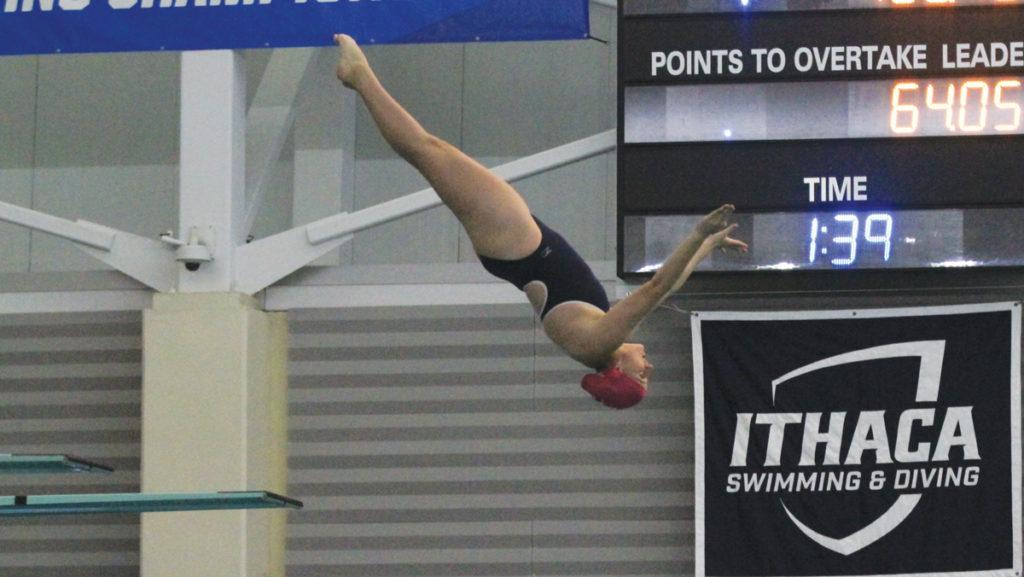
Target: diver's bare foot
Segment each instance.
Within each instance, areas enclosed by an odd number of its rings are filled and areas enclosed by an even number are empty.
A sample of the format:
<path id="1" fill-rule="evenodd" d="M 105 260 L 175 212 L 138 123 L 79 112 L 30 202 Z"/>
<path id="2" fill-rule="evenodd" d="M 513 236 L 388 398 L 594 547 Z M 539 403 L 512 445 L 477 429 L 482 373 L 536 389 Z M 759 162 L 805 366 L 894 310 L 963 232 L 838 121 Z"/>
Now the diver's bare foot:
<path id="1" fill-rule="evenodd" d="M 351 36 L 344 34 L 336 34 L 333 39 L 339 47 L 339 57 L 336 67 L 336 74 L 339 80 L 347 87 L 353 89 L 357 88 L 356 84 L 370 71 L 368 63 L 361 49 Z"/>

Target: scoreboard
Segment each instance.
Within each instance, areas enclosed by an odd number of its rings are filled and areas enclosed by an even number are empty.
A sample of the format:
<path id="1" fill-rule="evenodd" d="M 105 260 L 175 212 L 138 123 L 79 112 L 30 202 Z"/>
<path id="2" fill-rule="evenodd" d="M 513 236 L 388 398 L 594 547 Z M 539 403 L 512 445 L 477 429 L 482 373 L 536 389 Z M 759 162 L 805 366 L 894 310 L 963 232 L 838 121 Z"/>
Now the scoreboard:
<path id="1" fill-rule="evenodd" d="M 621 0 L 619 9 L 618 274 L 625 277 L 647 274 L 656 269 L 703 214 L 726 202 L 737 205 L 738 237 L 751 244 L 747 255 L 709 258 L 701 270 L 794 270 L 1024 266 L 1024 0 Z"/>

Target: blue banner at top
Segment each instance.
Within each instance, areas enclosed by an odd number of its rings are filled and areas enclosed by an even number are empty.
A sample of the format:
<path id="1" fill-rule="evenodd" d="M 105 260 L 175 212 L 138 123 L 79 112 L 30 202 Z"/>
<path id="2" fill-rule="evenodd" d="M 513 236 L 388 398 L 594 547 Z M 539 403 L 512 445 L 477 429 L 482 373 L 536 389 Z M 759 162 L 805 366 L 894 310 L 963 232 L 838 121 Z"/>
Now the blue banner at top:
<path id="1" fill-rule="evenodd" d="M 364 44 L 586 39 L 589 32 L 588 0 L 0 0 L 0 55 L 101 52 L 161 51 L 329 46 L 335 33 L 348 33 Z"/>

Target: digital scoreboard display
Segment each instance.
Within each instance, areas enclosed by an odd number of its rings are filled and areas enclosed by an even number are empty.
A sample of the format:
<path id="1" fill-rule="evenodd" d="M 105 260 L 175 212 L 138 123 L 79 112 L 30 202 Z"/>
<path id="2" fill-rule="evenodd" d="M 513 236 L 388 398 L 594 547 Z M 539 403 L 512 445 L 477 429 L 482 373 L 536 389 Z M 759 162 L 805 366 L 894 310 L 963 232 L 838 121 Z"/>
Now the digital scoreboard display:
<path id="1" fill-rule="evenodd" d="M 652 273 L 705 213 L 726 202 L 737 205 L 738 236 L 751 245 L 747 255 L 709 258 L 701 270 L 793 270 L 1024 266 L 1024 0 L 622 0 L 619 11 L 619 113 L 618 146 L 619 274 L 625 277 Z"/>

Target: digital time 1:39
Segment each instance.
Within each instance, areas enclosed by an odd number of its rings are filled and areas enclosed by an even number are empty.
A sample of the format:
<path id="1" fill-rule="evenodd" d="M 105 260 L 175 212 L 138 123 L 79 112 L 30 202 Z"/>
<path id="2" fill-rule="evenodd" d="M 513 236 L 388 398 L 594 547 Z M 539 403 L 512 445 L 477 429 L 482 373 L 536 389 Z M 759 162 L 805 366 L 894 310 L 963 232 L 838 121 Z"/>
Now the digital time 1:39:
<path id="1" fill-rule="evenodd" d="M 862 223 L 860 216 L 850 213 L 840 213 L 832 216 L 831 223 L 821 217 L 815 217 L 810 221 L 808 263 L 816 263 L 819 257 L 828 258 L 831 265 L 838 267 L 850 267 L 856 264 L 862 242 L 879 252 L 883 262 L 889 262 L 892 252 L 894 221 L 892 215 L 885 213 L 873 213 L 865 216 Z"/>

